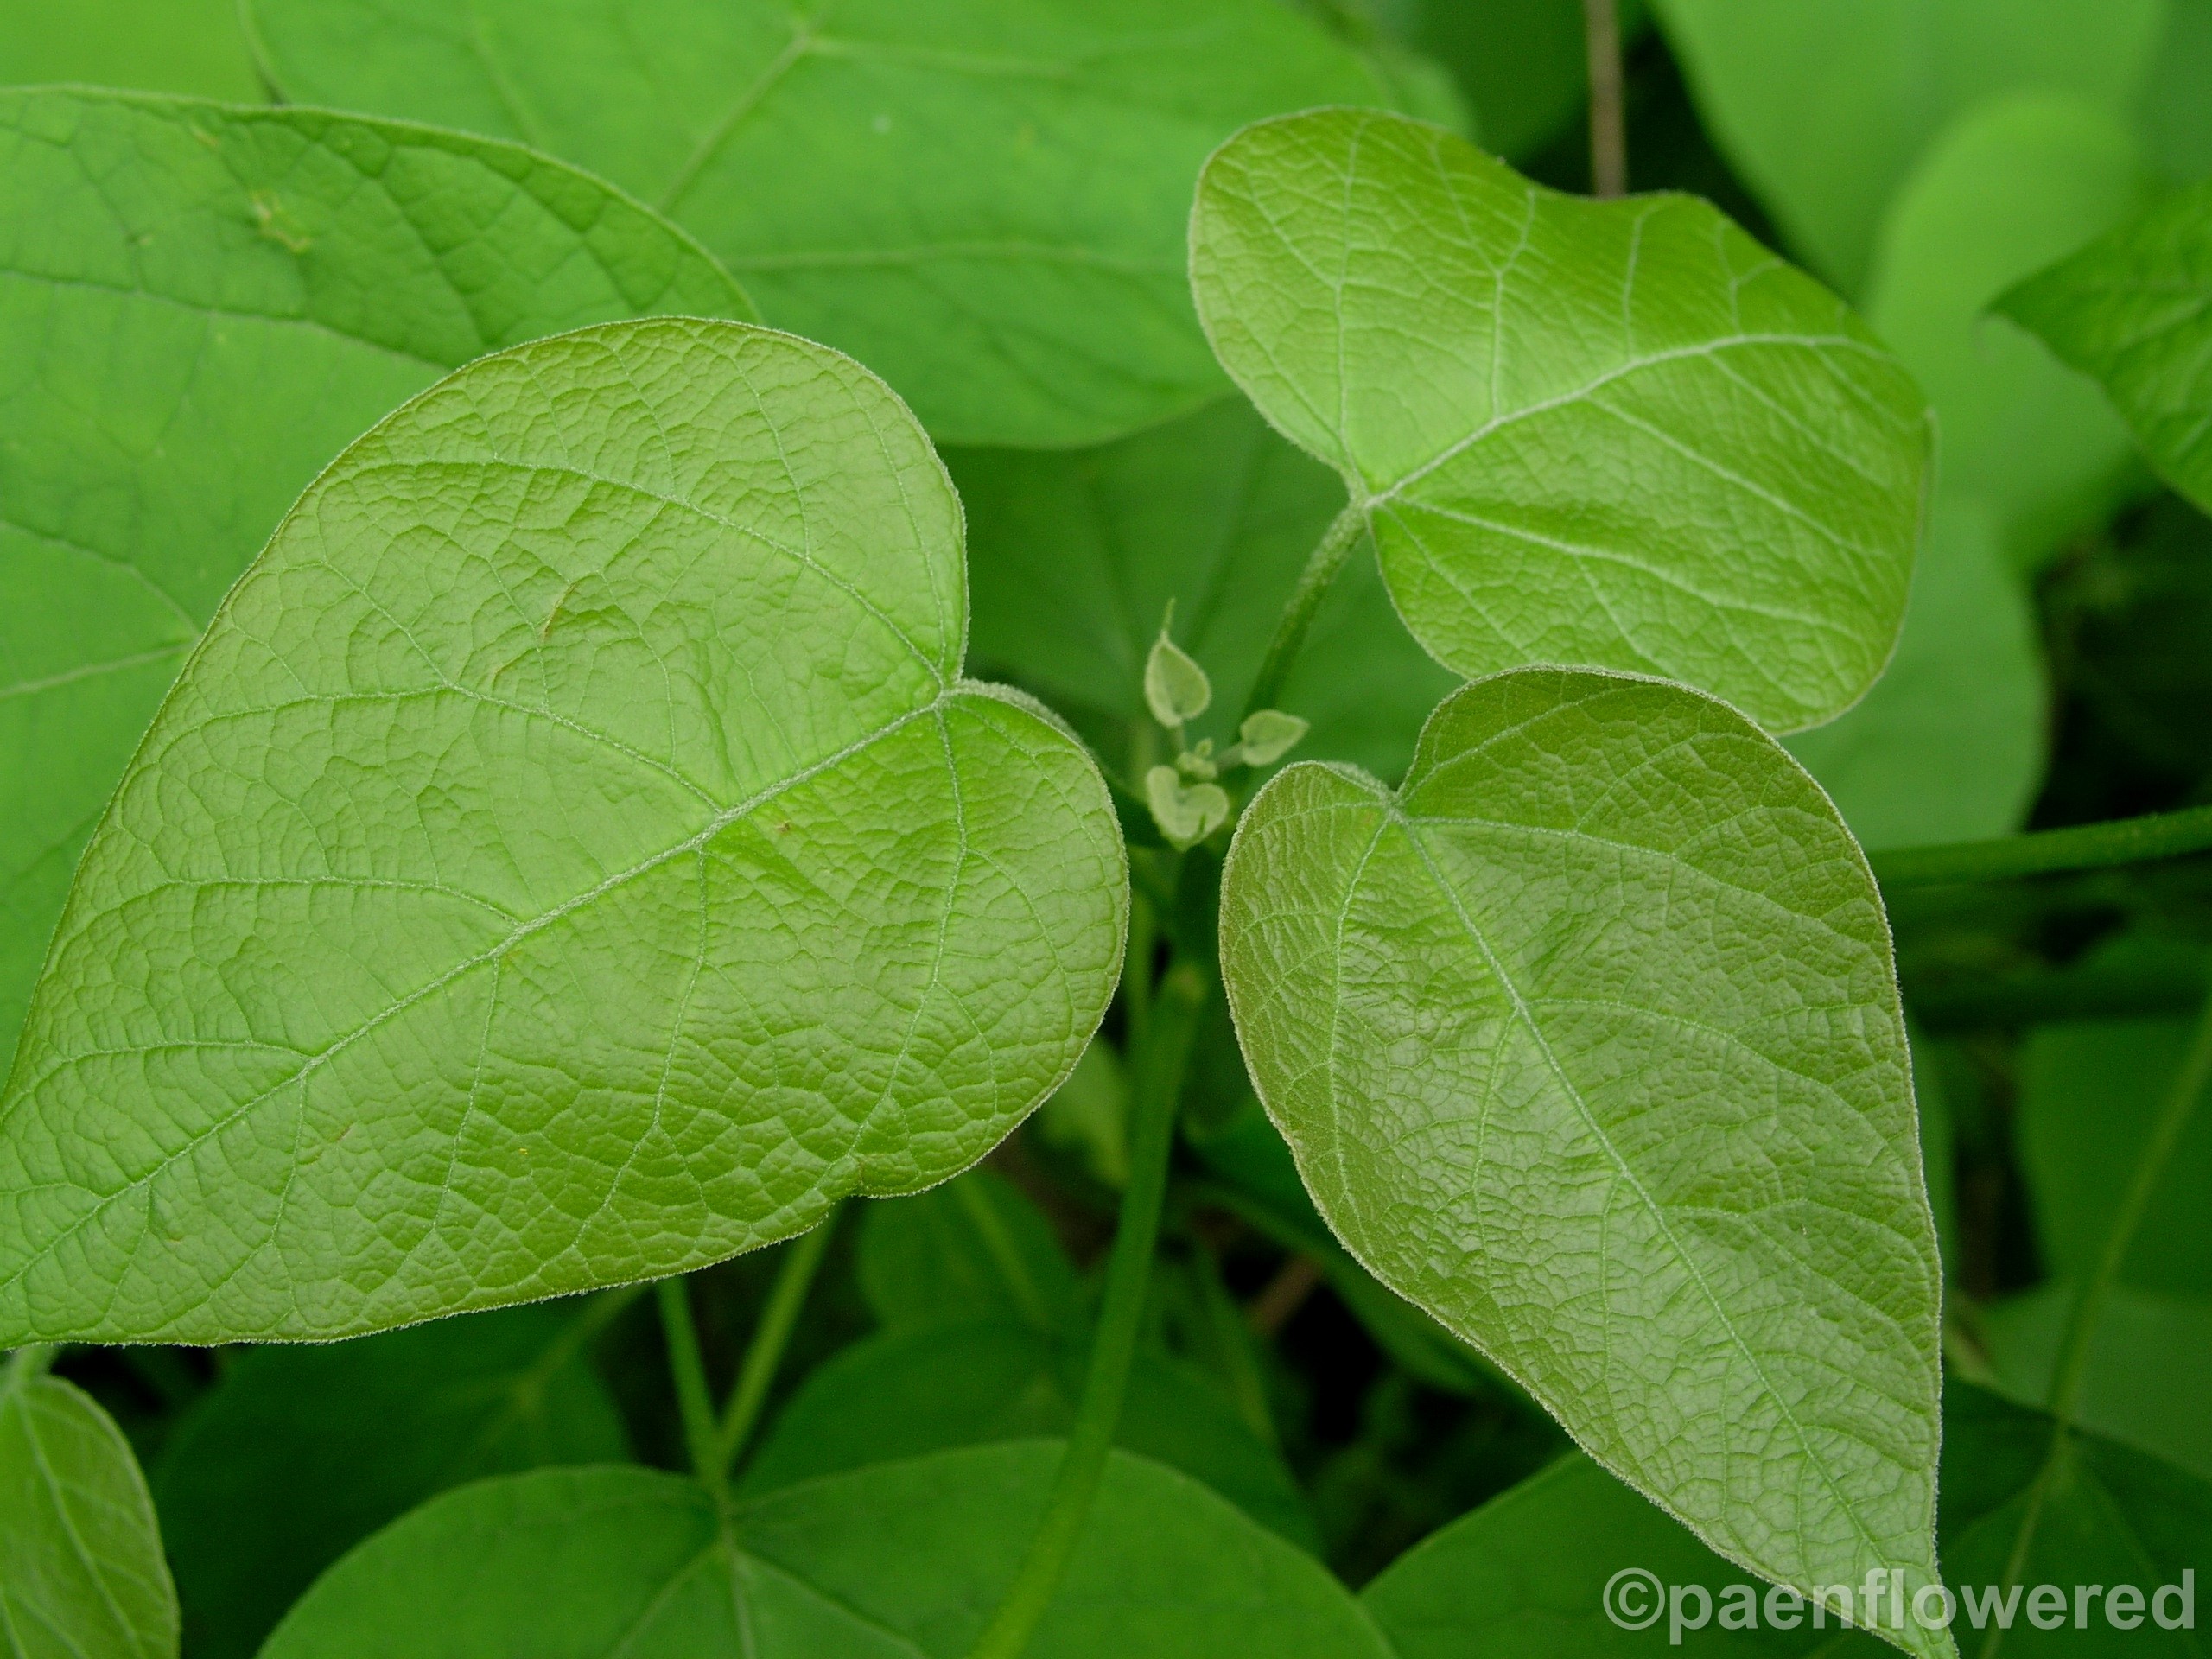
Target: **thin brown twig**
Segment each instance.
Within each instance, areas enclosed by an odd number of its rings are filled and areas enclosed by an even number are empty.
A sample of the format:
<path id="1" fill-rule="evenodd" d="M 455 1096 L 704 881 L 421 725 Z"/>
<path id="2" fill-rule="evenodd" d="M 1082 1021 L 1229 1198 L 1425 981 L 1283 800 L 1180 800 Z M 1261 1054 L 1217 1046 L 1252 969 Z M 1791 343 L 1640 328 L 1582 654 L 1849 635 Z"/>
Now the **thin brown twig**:
<path id="1" fill-rule="evenodd" d="M 1601 199 L 1618 198 L 1627 192 L 1627 166 L 1622 62 L 1618 0 L 1584 0 L 1590 93 L 1590 123 L 1592 194 Z"/>
<path id="2" fill-rule="evenodd" d="M 1272 1337 L 1288 1322 L 1322 1280 L 1322 1268 L 1312 1256 L 1300 1253 L 1289 1257 L 1270 1281 L 1247 1304 L 1246 1319 L 1254 1333 L 1263 1338 Z"/>

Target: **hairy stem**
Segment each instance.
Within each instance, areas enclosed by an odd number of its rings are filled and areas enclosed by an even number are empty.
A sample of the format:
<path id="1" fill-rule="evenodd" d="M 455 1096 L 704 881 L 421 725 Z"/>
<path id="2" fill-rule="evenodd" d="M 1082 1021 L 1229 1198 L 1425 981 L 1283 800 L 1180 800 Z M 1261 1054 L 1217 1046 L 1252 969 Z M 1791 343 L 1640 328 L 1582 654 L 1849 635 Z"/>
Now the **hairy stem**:
<path id="1" fill-rule="evenodd" d="M 1981 841 L 1892 849 L 1869 856 L 1878 880 L 1887 889 L 1996 880 L 2021 876 L 2107 868 L 2173 857 L 2212 848 L 2212 805 L 2171 812 Z"/>
<path id="2" fill-rule="evenodd" d="M 1349 503 L 1332 524 L 1314 550 L 1281 613 L 1244 709 L 1245 715 L 1274 706 L 1309 631 L 1318 607 L 1366 527 L 1365 508 L 1357 501 Z"/>
<path id="3" fill-rule="evenodd" d="M 1627 192 L 1627 165 L 1622 56 L 1617 0 L 1584 0 L 1590 99 L 1590 133 L 1592 194 L 1601 199 L 1618 198 Z"/>
<path id="4" fill-rule="evenodd" d="M 757 1425 L 808 1294 L 827 1249 L 842 1208 L 833 1208 L 816 1227 L 790 1243 L 744 1359 L 720 1425 L 713 1430 L 712 1459 L 716 1482 L 723 1482 L 747 1448 Z"/>
<path id="5" fill-rule="evenodd" d="M 1136 1061 L 1131 1119 L 1131 1168 L 1106 1273 L 1103 1300 L 1077 1417 L 1038 1533 L 993 1618 L 971 1651 L 971 1659 L 1014 1659 L 1025 1650 L 1059 1584 L 1102 1481 L 1122 1413 L 1141 1321 L 1164 1198 L 1176 1108 L 1208 987 L 1193 964 L 1176 964 L 1163 978 Z"/>
<path id="6" fill-rule="evenodd" d="M 674 1385 L 681 1414 L 688 1453 L 694 1475 L 719 1500 L 725 1495 L 725 1483 L 715 1460 L 716 1436 L 711 1399 L 689 1297 L 687 1279 L 679 1276 L 659 1281 L 656 1289 Z"/>

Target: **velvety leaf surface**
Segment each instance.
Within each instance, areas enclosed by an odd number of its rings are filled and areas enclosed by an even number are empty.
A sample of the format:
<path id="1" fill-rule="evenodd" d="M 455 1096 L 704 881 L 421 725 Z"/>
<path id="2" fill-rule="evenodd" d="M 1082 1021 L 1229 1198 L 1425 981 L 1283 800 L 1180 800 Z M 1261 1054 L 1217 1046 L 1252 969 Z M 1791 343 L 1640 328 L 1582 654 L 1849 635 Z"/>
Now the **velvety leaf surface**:
<path id="1" fill-rule="evenodd" d="M 250 1656 L 314 1578 L 351 1546 L 438 1492 L 469 1479 L 549 1465 L 626 1462 L 627 1438 L 613 1400 L 582 1352 L 582 1343 L 602 1327 L 601 1305 L 564 1301 L 474 1315 L 340 1344 L 265 1347 L 233 1360 L 217 1386 L 180 1421 L 154 1471 L 153 1487 L 182 1605 L 185 1636 L 195 1659 Z"/>
<path id="2" fill-rule="evenodd" d="M 1904 607 L 1929 450 L 1922 398 L 1900 365 L 1832 295 L 1766 252 L 1703 201 L 1669 195 L 1602 204 L 1542 189 L 1438 128 L 1380 114 L 1328 110 L 1266 123 L 1243 132 L 1207 163 L 1192 223 L 1192 270 L 1201 317 L 1224 365 L 1273 424 L 1340 473 L 1375 534 L 1385 582 L 1417 639 L 1445 665 L 1471 676 L 1540 661 L 1592 664 L 1682 679 L 1730 699 L 1773 730 L 1813 725 L 1854 702 L 1889 658 Z"/>
<path id="3" fill-rule="evenodd" d="M 339 1659 L 340 1655 L 474 1659 L 489 1651 L 526 1651 L 543 1659 L 961 1659 L 1013 1576 L 1044 1510 L 1060 1448 L 1052 1441 L 958 1451 L 830 1478 L 741 1504 L 723 1524 L 703 1490 L 677 1477 L 640 1470 L 547 1471 L 480 1484 L 446 1496 L 379 1535 L 326 1575 L 271 1639 L 266 1659 Z M 1319 1565 L 1192 1483 L 1149 1462 L 1116 1454 L 1068 1571 L 1027 1651 L 1033 1659 L 1386 1659 L 1388 1650 L 1347 1592 Z"/>
<path id="4" fill-rule="evenodd" d="M 20 1366 L 0 1367 L 0 1649 L 16 1659 L 174 1659 L 178 1650 L 178 1611 L 152 1503 L 130 1448 L 108 1414 L 75 1386 L 53 1376 L 28 1377 Z"/>
<path id="5" fill-rule="evenodd" d="M 1383 102 L 1388 90 L 1364 60 L 1276 0 L 254 0 L 251 8 L 272 79 L 292 98 L 395 113 L 526 141 L 592 168 L 687 224 L 747 283 L 772 323 L 847 350 L 891 380 L 940 439 L 963 443 L 1093 443 L 1217 396 L 1220 377 L 1191 317 L 1182 240 L 1192 184 L 1207 152 L 1250 119 L 1310 105 Z"/>
<path id="6" fill-rule="evenodd" d="M 2111 512 L 2133 469 L 2129 436 L 2093 385 L 2056 363 L 2036 340 L 1988 308 L 2015 282 L 2105 231 L 2139 200 L 2145 179 L 2136 141 L 2115 117 L 2076 99 L 2025 93 L 1980 106 L 1942 131 L 1901 190 L 1885 226 L 1867 313 L 1926 389 L 1937 411 L 1942 487 L 1974 496 L 1996 512 L 2006 553 L 2031 565 Z"/>
<path id="7" fill-rule="evenodd" d="M 1798 1587 L 1893 1567 L 1915 1585 L 1932 1580 L 1939 1266 L 1925 1194 L 1887 928 L 1865 860 L 1809 778 L 1737 712 L 1681 687 L 1596 673 L 1532 669 L 1473 683 L 1439 707 L 1400 792 L 1348 769 L 1306 764 L 1283 771 L 1249 807 L 1227 861 L 1223 904 L 1224 974 L 1247 1062 L 1325 1217 L 1376 1275 L 1480 1347 L 1544 1403 L 1592 1455 L 1681 1517 L 1725 1555 Z"/>
<path id="8" fill-rule="evenodd" d="M 232 0 L 74 0 L 64 6 L 41 0 L 0 0 L 0 86 L 70 81 L 258 103 L 265 95 Z"/>
<path id="9" fill-rule="evenodd" d="M 2038 334 L 2063 361 L 2097 378 L 2164 478 L 2205 510 L 2212 512 L 2212 181 L 2168 200 L 2004 297 L 2003 311 Z"/>
<path id="10" fill-rule="evenodd" d="M 2167 0 L 1655 0 L 1655 9 L 1693 83 L 1704 123 L 1797 249 L 1821 270 L 1855 294 L 1867 273 L 1885 208 L 1934 135 L 1955 116 L 1996 94 L 2028 88 L 2070 92 L 2120 113 L 2130 109 L 2141 89 L 2166 21 Z"/>
<path id="11" fill-rule="evenodd" d="M 1940 492 L 1932 507 L 1929 534 L 1916 563 L 1904 630 L 1888 670 L 1858 705 L 1832 723 L 1790 736 L 1786 746 L 1830 794 L 1858 840 L 1871 849 L 2001 836 L 2021 827 L 2044 772 L 2048 696 L 2031 601 L 2001 552 L 1996 516 L 1978 502 L 1951 492 Z"/>
<path id="12" fill-rule="evenodd" d="M 27 1000 L 87 837 L 163 693 L 217 603 L 304 486 L 353 436 L 446 371 L 493 349 L 590 322 L 659 310 L 749 316 L 745 297 L 695 243 L 639 206 L 565 166 L 505 143 L 307 111 L 250 111 L 154 99 L 34 90 L 0 92 L 0 776 L 10 809 L 0 816 L 0 1058 L 13 1053 Z"/>
<path id="13" fill-rule="evenodd" d="M 1213 702 L 1190 734 L 1231 743 L 1271 635 L 1300 572 L 1342 505 L 1342 486 L 1330 473 L 1279 437 L 1239 398 L 1097 448 L 1076 452 L 955 451 L 947 459 L 969 513 L 976 659 L 1033 688 L 1062 709 L 1109 717 L 1103 747 L 1136 778 L 1166 755 L 1142 700 L 1143 667 L 1170 601 L 1175 604 L 1173 639 L 1206 669 Z M 1389 778 L 1402 773 L 1426 712 L 1456 682 L 1422 652 L 1393 609 L 1370 555 L 1361 550 L 1327 594 L 1278 705 L 1312 722 L 1297 757 L 1348 760 Z"/>
<path id="14" fill-rule="evenodd" d="M 1042 1212 L 1003 1176 L 981 1167 L 922 1193 L 868 1205 L 861 1215 L 856 1251 L 856 1271 L 869 1308 L 887 1328 L 897 1331 L 984 1321 L 1052 1332 L 1082 1316 L 1083 1297 L 1078 1277 Z"/>
<path id="15" fill-rule="evenodd" d="M 396 413 L 325 473 L 230 597 L 151 730 L 87 855 L 29 1023 L 0 1133 L 0 1341 L 40 1333 L 188 1340 L 344 1334 L 684 1269 L 805 1230 L 839 1198 L 926 1187 L 981 1157 L 1071 1069 L 1111 995 L 1126 915 L 1126 868 L 1104 783 L 1078 745 L 1022 698 L 959 679 L 966 613 L 957 501 L 921 429 L 880 380 L 828 348 L 739 324 L 672 321 L 589 329 L 483 359 Z"/>

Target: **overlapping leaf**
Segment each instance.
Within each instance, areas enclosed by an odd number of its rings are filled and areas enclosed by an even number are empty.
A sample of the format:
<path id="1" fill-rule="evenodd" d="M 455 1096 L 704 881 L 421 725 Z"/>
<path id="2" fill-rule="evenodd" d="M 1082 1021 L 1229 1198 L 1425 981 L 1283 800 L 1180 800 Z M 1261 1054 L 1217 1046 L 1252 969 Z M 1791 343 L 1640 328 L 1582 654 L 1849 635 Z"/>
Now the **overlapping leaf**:
<path id="1" fill-rule="evenodd" d="M 1375 534 L 1385 581 L 1412 631 L 1439 661 L 1466 676 L 1541 661 L 1585 663 L 1679 678 L 1729 698 L 1776 731 L 1817 723 L 1856 702 L 1889 658 L 1902 616 L 1919 526 L 1929 442 L 1922 399 L 1903 369 L 1836 298 L 1764 251 L 1706 203 L 1674 196 L 1599 204 L 1541 189 L 1440 129 L 1384 115 L 1327 110 L 1249 128 L 1207 163 L 1192 226 L 1192 269 L 1200 315 L 1224 365 L 1274 424 L 1340 473 Z"/>
<path id="2" fill-rule="evenodd" d="M 593 179 L 509 144 L 353 118 L 67 92 L 0 92 L 0 1058 L 13 1052 L 26 1001 L 86 838 L 162 694 L 219 599 L 308 482 L 349 440 L 442 372 L 487 351 L 589 322 L 659 311 L 750 316 L 745 296 L 688 237 Z"/>
<path id="3" fill-rule="evenodd" d="M 1487 1351 L 1556 1414 L 1586 1449 L 1739 1563 L 1799 1588 L 1896 1569 L 1910 1586 L 1932 1581 L 1940 1267 L 1923 1182 L 1903 1027 L 1882 907 L 1864 859 L 1820 791 L 1772 741 L 1726 707 L 1680 687 L 1586 672 L 1532 669 L 1474 683 L 1440 706 L 1400 792 L 1345 769 L 1305 764 L 1282 772 L 1249 807 L 1229 857 L 1222 902 L 1224 976 L 1253 1077 L 1325 1217 L 1376 1275 Z"/>
<path id="4" fill-rule="evenodd" d="M 0 0 L 0 85 L 74 82 L 257 102 L 264 94 L 235 7 L 229 0 L 79 0 L 63 8 L 36 0 Z"/>
<path id="5" fill-rule="evenodd" d="M 804 1230 L 840 1196 L 929 1186 L 986 1152 L 1074 1065 L 1113 989 L 1126 910 L 1126 868 L 1104 784 L 1079 746 L 1023 699 L 960 679 L 966 608 L 957 499 L 920 429 L 880 381 L 829 349 L 735 323 L 609 324 L 485 359 L 393 415 L 327 471 L 229 599 L 150 732 L 86 858 L 31 1014 L 0 1122 L 0 1342 L 40 1334 L 193 1339 L 337 1335 L 679 1270 Z"/>
<path id="6" fill-rule="evenodd" d="M 849 351 L 892 382 L 943 441 L 1026 444 L 1093 443 L 1217 396 L 1221 382 L 1191 316 L 1181 241 L 1192 182 L 1207 152 L 1248 120 L 1314 104 L 1387 102 L 1389 86 L 1372 67 L 1277 0 L 252 0 L 271 79 L 291 97 L 408 116 L 530 142 L 593 168 L 658 206 L 696 232 L 747 283 L 772 322 Z"/>

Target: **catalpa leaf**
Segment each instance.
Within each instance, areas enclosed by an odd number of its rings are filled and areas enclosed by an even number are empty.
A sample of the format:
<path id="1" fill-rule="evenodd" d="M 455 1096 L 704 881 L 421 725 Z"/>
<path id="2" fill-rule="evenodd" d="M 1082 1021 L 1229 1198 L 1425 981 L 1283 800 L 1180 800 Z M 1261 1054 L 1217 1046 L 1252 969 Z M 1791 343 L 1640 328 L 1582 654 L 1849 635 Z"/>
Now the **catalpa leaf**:
<path id="1" fill-rule="evenodd" d="M 1440 662 L 1467 677 L 1539 661 L 1586 663 L 1682 679 L 1727 697 L 1776 731 L 1818 723 L 1855 702 L 1887 662 L 1904 613 L 1929 447 L 1923 401 L 1902 367 L 1840 302 L 1693 198 L 1663 196 L 1602 204 L 1544 190 L 1440 129 L 1382 114 L 1325 110 L 1269 122 L 1245 130 L 1206 164 L 1192 224 L 1192 270 L 1200 315 L 1225 366 L 1272 423 L 1340 474 L 1375 536 L 1385 582 L 1413 632 Z"/>
<path id="2" fill-rule="evenodd" d="M 2099 380 L 2162 476 L 2205 511 L 2212 512 L 2212 181 L 2173 196 L 2004 296 L 1999 308 L 2039 335 L 2064 362 Z"/>
<path id="3" fill-rule="evenodd" d="M 439 1498 L 369 1541 L 323 1577 L 271 1637 L 264 1659 L 443 1658 L 518 1651 L 607 1659 L 963 1659 L 1012 1580 L 1045 1510 L 1061 1446 L 1031 1441 L 954 1452 L 827 1478 L 718 1512 L 714 1500 L 694 1482 L 646 1470 L 554 1471 L 479 1484 Z M 1111 1459 L 1078 1547 L 1026 1654 L 1032 1659 L 1141 1654 L 1151 1659 L 1389 1659 L 1389 1652 L 1350 1596 L 1324 1568 L 1189 1479 L 1118 1452 Z"/>
<path id="4" fill-rule="evenodd" d="M 28 1659 L 92 1654 L 118 1659 L 174 1659 L 178 1651 L 178 1612 L 152 1503 L 130 1447 L 107 1414 L 74 1385 L 48 1376 L 21 1355 L 0 1370 L 0 1637 L 9 1655 Z"/>
<path id="5" fill-rule="evenodd" d="M 639 206 L 570 168 L 505 143 L 310 111 L 253 111 L 157 99 L 42 90 L 0 92 L 0 1058 L 13 1053 L 28 996 L 88 835 L 189 645 L 298 493 L 348 441 L 442 373 L 488 351 L 588 323 L 660 310 L 749 317 L 746 298 L 696 243 Z"/>
<path id="6" fill-rule="evenodd" d="M 192 1340 L 343 1334 L 684 1269 L 805 1230 L 841 1196 L 926 1187 L 980 1158 L 1072 1068 L 1113 990 L 1127 911 L 1126 868 L 1105 785 L 1081 747 L 1022 698 L 960 679 L 966 613 L 958 502 L 922 430 L 880 381 L 829 349 L 737 323 L 610 324 L 484 359 L 394 414 L 325 472 L 229 598 L 153 727 L 87 853 L 28 1023 L 0 1131 L 0 1341 L 40 1333 Z"/>
<path id="7" fill-rule="evenodd" d="M 2072 93 L 2120 115 L 2131 111 L 2160 43 L 2168 0 L 1654 0 L 1671 46 L 1685 65 L 1707 127 L 1791 241 L 1815 266 L 1855 294 L 1866 276 L 1885 208 L 1932 137 L 1954 118 L 1996 94 L 2030 89 Z"/>
<path id="8" fill-rule="evenodd" d="M 1906 1046 L 1883 909 L 1865 860 L 1816 785 L 1768 738 L 1727 706 L 1681 687 L 1592 672 L 1529 669 L 1471 684 L 1439 707 L 1399 792 L 1348 769 L 1304 763 L 1281 772 L 1247 809 L 1226 865 L 1221 919 L 1224 981 L 1253 1079 L 1325 1217 L 1375 1275 L 1490 1355 L 1554 1413 L 1592 1455 L 1678 1516 L 1724 1555 L 1799 1589 L 1895 1568 L 1910 1586 L 1932 1582 L 1940 1266 L 1921 1171 Z"/>
<path id="9" fill-rule="evenodd" d="M 524 141 L 581 162 L 655 204 L 696 232 L 747 283 L 772 322 L 849 351 L 890 380 L 944 442 L 1056 445 L 1094 442 L 1195 406 L 1223 389 L 1190 310 L 1181 240 L 1193 181 L 1207 152 L 1248 120 L 1314 104 L 1387 102 L 1389 89 L 1366 61 L 1274 0 L 250 0 L 270 78 L 290 98 L 403 115 Z"/>

